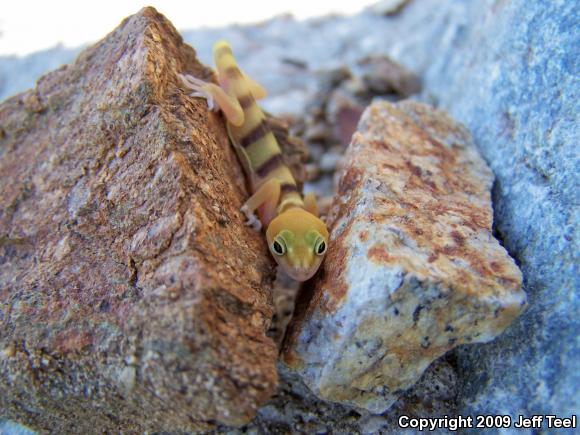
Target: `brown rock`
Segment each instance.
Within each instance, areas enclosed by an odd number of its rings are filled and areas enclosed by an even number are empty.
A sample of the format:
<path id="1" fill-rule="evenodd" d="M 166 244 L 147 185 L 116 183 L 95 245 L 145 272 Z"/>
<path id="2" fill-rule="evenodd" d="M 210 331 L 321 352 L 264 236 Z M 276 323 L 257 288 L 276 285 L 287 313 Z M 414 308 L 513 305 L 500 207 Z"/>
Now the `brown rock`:
<path id="1" fill-rule="evenodd" d="M 380 0 L 380 1 L 371 6 L 370 9 L 373 12 L 378 15 L 391 16 L 395 15 L 401 12 L 409 2 L 409 0 Z"/>
<path id="2" fill-rule="evenodd" d="M 350 91 L 345 84 L 344 88 L 340 88 L 333 91 L 329 97 L 328 102 L 326 107 L 327 111 L 327 118 L 332 128 L 334 142 L 341 144 L 343 149 L 350 143 L 353 134 L 356 130 L 359 121 L 364 109 L 370 101 L 362 101 L 349 91 Z M 357 80 L 352 80 L 352 82 L 357 82 Z"/>
<path id="3" fill-rule="evenodd" d="M 376 55 L 363 58 L 358 63 L 362 70 L 362 80 L 368 93 L 382 95 L 393 94 L 398 99 L 408 97 L 421 91 L 421 83 L 418 76 L 403 66 L 384 55 Z"/>
<path id="4" fill-rule="evenodd" d="M 490 193 L 492 173 L 477 152 L 468 133 L 441 112 L 419 103 L 403 102 L 398 104 L 376 103 L 367 109 L 342 163 L 338 195 L 330 213 L 331 238 L 323 272 L 299 296 L 298 304 L 283 347 L 283 362 L 297 372 L 318 397 L 381 413 L 388 409 L 402 393 L 416 382 L 431 362 L 459 344 L 490 341 L 507 327 L 525 306 L 526 297 L 521 288 L 521 273 L 512 260 L 491 234 L 492 214 Z"/>
<path id="5" fill-rule="evenodd" d="M 238 425 L 251 419 L 259 405 L 269 398 L 277 382 L 275 344 L 265 336 L 273 311 L 270 290 L 274 269 L 263 236 L 245 227 L 239 209 L 248 194 L 236 156 L 230 146 L 221 116 L 208 111 L 205 101 L 188 97 L 175 74 L 181 71 L 208 78 L 212 73 L 199 63 L 192 48 L 184 44 L 172 25 L 152 8 L 146 8 L 127 19 L 105 39 L 82 53 L 75 63 L 43 76 L 35 89 L 12 98 L 0 106 L 0 204 L 0 407 L 2 414 L 44 432 L 61 433 L 196 431 L 212 427 L 215 422 Z"/>

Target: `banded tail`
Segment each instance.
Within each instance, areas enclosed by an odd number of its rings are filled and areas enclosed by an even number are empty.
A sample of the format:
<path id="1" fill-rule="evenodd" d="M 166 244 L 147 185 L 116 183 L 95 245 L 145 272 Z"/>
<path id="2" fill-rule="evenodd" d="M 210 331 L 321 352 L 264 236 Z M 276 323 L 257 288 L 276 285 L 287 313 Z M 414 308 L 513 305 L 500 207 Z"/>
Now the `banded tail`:
<path id="1" fill-rule="evenodd" d="M 230 46 L 227 42 L 221 41 L 214 44 L 214 61 L 217 67 L 221 86 L 231 95 L 235 96 L 243 111 L 244 121 L 240 126 L 228 125 L 230 137 L 251 182 L 253 192 L 272 177 L 279 180 L 281 184 L 281 195 L 278 212 L 282 212 L 291 206 L 304 207 L 303 201 L 291 172 L 286 164 L 280 148 L 274 135 L 268 124 L 265 116 L 256 101 L 256 97 L 260 98 L 260 88 L 239 70 Z"/>

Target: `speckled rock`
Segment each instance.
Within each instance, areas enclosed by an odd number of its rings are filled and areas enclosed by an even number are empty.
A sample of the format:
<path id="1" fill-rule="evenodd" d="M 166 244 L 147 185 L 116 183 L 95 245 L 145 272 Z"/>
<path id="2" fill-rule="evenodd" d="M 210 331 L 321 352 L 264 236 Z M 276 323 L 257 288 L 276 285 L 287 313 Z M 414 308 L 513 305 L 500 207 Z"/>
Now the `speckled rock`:
<path id="1" fill-rule="evenodd" d="M 492 174 L 477 152 L 467 132 L 443 113 L 419 103 L 405 102 L 397 104 L 377 103 L 367 109 L 342 163 L 339 190 L 330 220 L 331 243 L 323 271 L 299 297 L 299 304 L 284 345 L 283 359 L 319 397 L 380 413 L 388 409 L 401 394 L 416 382 L 431 362 L 459 344 L 490 341 L 507 327 L 525 306 L 526 297 L 521 288 L 521 273 L 512 260 L 491 234 L 492 216 L 490 197 Z"/>
<path id="2" fill-rule="evenodd" d="M 497 340 L 485 346 L 464 347 L 456 356 L 459 363 L 461 413 L 470 415 L 509 414 L 515 419 L 520 415 L 555 415 L 567 417 L 580 412 L 580 208 L 580 125 L 578 121 L 580 110 L 580 26 L 580 11 L 574 2 L 564 1 L 518 0 L 497 2 L 486 0 L 469 7 L 472 14 L 466 21 L 473 24 L 448 27 L 449 40 L 456 42 L 435 57 L 425 79 L 430 92 L 444 109 L 467 126 L 496 177 L 493 193 L 495 228 L 506 248 L 518 262 L 524 276 L 524 285 L 529 298 L 529 310 Z"/>
<path id="3" fill-rule="evenodd" d="M 397 435 L 403 433 L 397 422 L 402 415 L 418 418 L 431 418 L 455 414 L 457 387 L 455 369 L 444 357 L 432 364 L 415 385 L 402 395 L 388 411 L 381 415 L 374 415 L 362 410 L 354 410 L 350 407 L 322 400 L 314 395 L 304 384 L 297 373 L 290 371 L 283 363 L 279 364 L 280 383 L 277 391 L 270 401 L 259 409 L 256 418 L 247 425 L 239 428 L 220 426 L 210 434 L 230 435 L 255 434 L 293 434 L 297 433 L 312 434 L 316 433 Z"/>
<path id="4" fill-rule="evenodd" d="M 210 78 L 212 73 L 200 64 L 193 49 L 184 44 L 170 23 L 150 7 L 127 19 L 102 41 L 82 53 L 75 63 L 41 77 L 36 88 L 7 100 L 0 108 L 0 283 L 0 414 L 44 432 L 61 433 L 197 431 L 209 429 L 219 422 L 236 425 L 248 422 L 277 386 L 276 347 L 266 334 L 273 311 L 270 292 L 274 268 L 262 236 L 246 227 L 239 209 L 248 194 L 240 167 L 228 140 L 221 116 L 208 111 L 206 102 L 188 97 L 175 74 L 183 71 Z"/>

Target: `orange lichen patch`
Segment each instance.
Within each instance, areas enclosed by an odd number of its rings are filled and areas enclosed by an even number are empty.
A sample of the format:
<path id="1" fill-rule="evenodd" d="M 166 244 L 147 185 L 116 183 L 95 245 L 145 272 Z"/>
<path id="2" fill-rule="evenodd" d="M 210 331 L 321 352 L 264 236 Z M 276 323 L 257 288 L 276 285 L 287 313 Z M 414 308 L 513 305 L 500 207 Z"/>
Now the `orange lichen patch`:
<path id="1" fill-rule="evenodd" d="M 358 184 L 363 174 L 362 172 L 356 168 L 348 168 L 344 173 L 340 180 L 338 188 L 338 193 L 341 195 L 350 193 Z"/>
<path id="2" fill-rule="evenodd" d="M 66 330 L 58 334 L 53 341 L 52 345 L 56 351 L 62 355 L 71 352 L 79 352 L 92 344 L 91 334 L 87 331 L 74 329 L 76 330 Z"/>
<path id="3" fill-rule="evenodd" d="M 336 237 L 332 237 L 325 261 L 324 266 L 324 273 L 320 276 L 321 280 L 318 287 L 325 290 L 319 294 L 315 291 L 317 295 L 317 300 L 325 311 L 331 312 L 335 310 L 341 302 L 348 290 L 348 286 L 344 279 L 344 275 L 346 271 L 349 250 L 345 244 L 345 237 L 350 234 L 352 224 L 350 223 L 341 228 L 341 233 Z M 331 233 L 346 216 L 341 214 L 337 216 L 331 228 Z M 333 234 L 337 234 L 335 230 Z"/>
<path id="4" fill-rule="evenodd" d="M 379 245 L 376 245 L 372 247 L 367 251 L 367 255 L 368 259 L 377 263 L 385 264 L 393 260 L 393 257 L 390 256 L 384 247 Z"/>
<path id="5" fill-rule="evenodd" d="M 281 355 L 281 359 L 287 367 L 297 371 L 304 368 L 304 362 L 292 349 L 288 344 L 283 344 L 283 352 Z M 286 343 L 290 343 L 290 341 L 286 341 Z"/>
<path id="6" fill-rule="evenodd" d="M 491 261 L 493 262 L 490 262 L 491 269 L 492 269 L 494 273 L 499 274 L 504 270 L 504 266 L 501 264 L 495 261 Z"/>
<path id="7" fill-rule="evenodd" d="M 527 300 L 522 300 L 520 304 L 516 305 L 511 305 L 504 307 L 500 310 L 495 312 L 495 327 L 498 332 L 501 332 L 507 328 L 513 321 L 517 317 L 525 310 L 527 306 Z"/>
<path id="8" fill-rule="evenodd" d="M 395 122 L 387 123 L 373 122 L 375 117 L 381 116 L 377 110 L 370 109 L 366 122 L 373 125 L 373 138 L 364 138 L 359 134 L 355 135 L 355 161 L 362 163 L 351 165 L 346 171 L 361 170 L 369 160 L 373 162 L 372 166 L 382 168 L 382 173 L 372 174 L 370 178 L 381 180 L 378 190 L 388 192 L 387 198 L 377 195 L 373 200 L 377 205 L 368 219 L 368 223 L 394 224 L 400 228 L 420 246 L 431 252 L 427 262 L 432 263 L 441 255 L 452 258 L 461 257 L 483 277 L 490 277 L 493 273 L 476 248 L 468 246 L 466 240 L 475 234 L 466 234 L 455 229 L 447 234 L 434 234 L 431 228 L 436 221 L 452 228 L 465 224 L 472 232 L 483 229 L 490 230 L 492 218 L 490 209 L 485 200 L 489 198 L 489 192 L 478 185 L 472 168 L 462 168 L 460 161 L 467 160 L 457 153 L 463 148 L 447 144 L 431 135 L 465 137 L 465 133 L 449 124 L 442 127 L 440 120 L 419 108 L 411 116 L 391 106 L 381 108 L 397 118 Z M 473 203 L 472 196 L 478 192 L 483 200 L 478 204 L 484 204 L 483 208 Z M 376 247 L 369 257 L 377 254 Z M 436 132 L 428 130 L 436 125 Z M 401 143 L 405 143 L 405 150 L 401 150 Z M 377 153 L 377 148 L 387 152 Z M 482 175 L 489 178 L 489 172 Z M 354 188 L 349 181 L 349 189 Z"/>
<path id="9" fill-rule="evenodd" d="M 364 230 L 359 233 L 359 239 L 361 242 L 365 242 L 367 241 L 369 236 L 368 231 Z"/>
<path id="10" fill-rule="evenodd" d="M 454 241 L 458 246 L 464 246 L 465 244 L 465 237 L 457 231 L 451 231 L 450 235 Z"/>
<path id="11" fill-rule="evenodd" d="M 347 250 L 341 245 L 340 238 L 333 241 L 328 250 L 325 261 L 320 271 L 315 278 L 301 291 L 301 295 L 305 295 L 310 292 L 309 297 L 310 302 L 307 306 L 318 306 L 325 311 L 330 312 L 334 312 L 348 291 L 348 286 L 343 277 L 347 266 Z M 311 285 L 316 282 L 316 286 Z"/>

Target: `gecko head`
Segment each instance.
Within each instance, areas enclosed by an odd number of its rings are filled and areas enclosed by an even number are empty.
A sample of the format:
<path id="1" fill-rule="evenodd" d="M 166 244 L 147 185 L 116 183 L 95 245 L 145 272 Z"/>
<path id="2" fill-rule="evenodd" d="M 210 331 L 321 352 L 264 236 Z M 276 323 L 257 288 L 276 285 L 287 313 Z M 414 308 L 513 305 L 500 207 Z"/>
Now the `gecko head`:
<path id="1" fill-rule="evenodd" d="M 274 258 L 289 276 L 298 281 L 306 281 L 314 275 L 320 266 L 327 250 L 329 234 L 324 223 L 317 217 L 301 208 L 291 208 L 281 213 L 271 221 L 266 232 L 267 241 Z"/>

